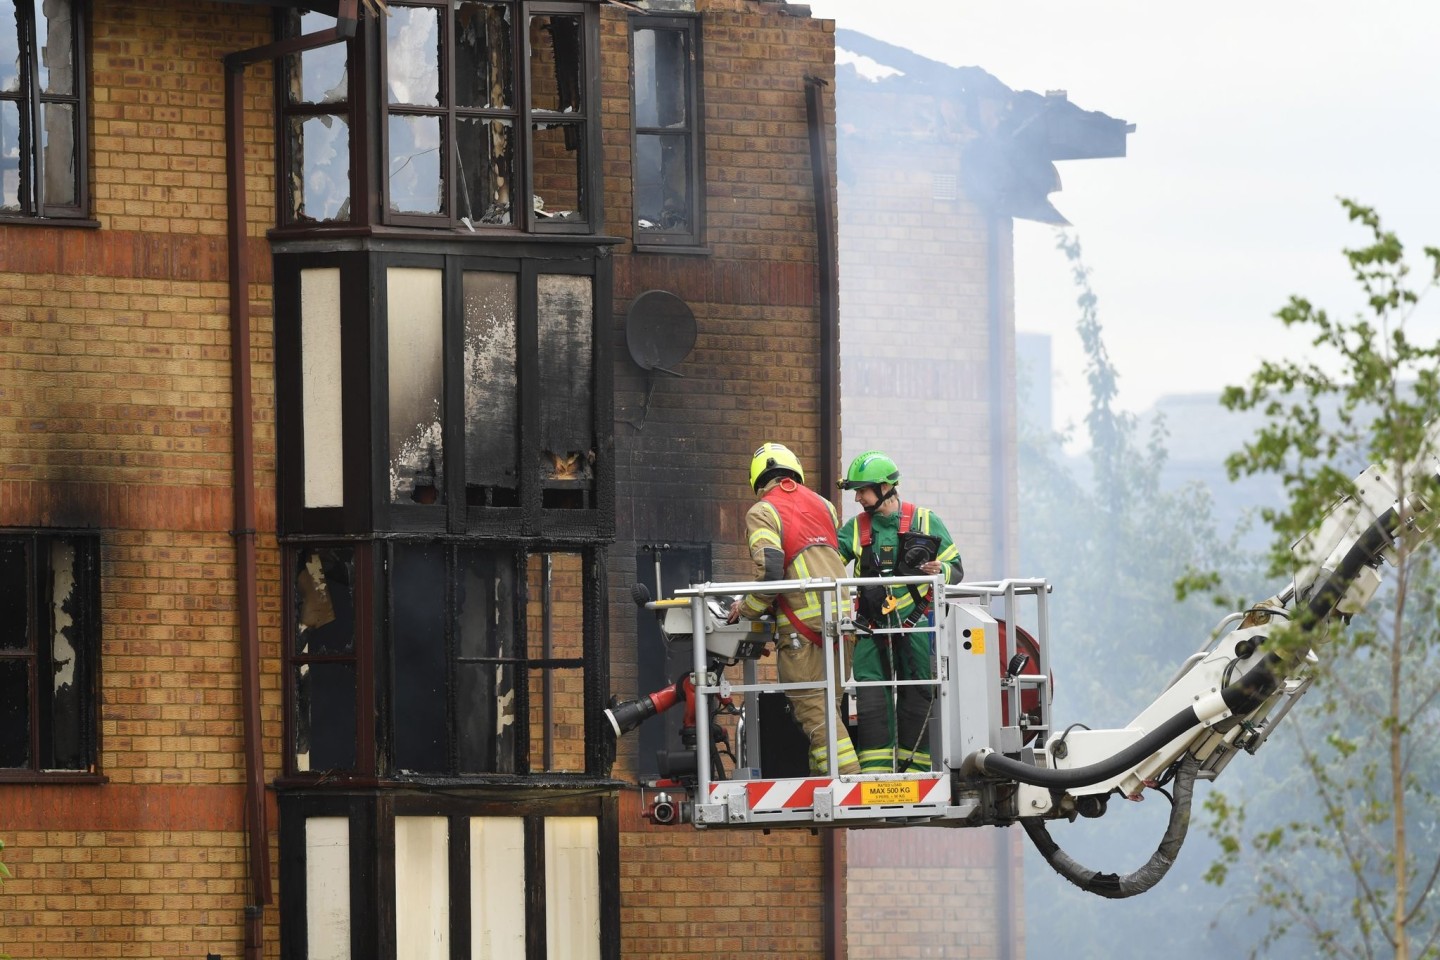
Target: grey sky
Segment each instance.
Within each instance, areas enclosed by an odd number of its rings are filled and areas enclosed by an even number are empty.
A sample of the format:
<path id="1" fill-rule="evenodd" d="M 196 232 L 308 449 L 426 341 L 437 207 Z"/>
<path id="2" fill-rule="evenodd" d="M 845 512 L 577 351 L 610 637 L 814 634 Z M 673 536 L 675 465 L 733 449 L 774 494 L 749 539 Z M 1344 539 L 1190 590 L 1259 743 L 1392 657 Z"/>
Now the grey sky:
<path id="1" fill-rule="evenodd" d="M 1065 89 L 1075 104 L 1135 122 L 1127 159 L 1060 163 L 1064 189 L 1050 198 L 1078 231 L 1098 296 L 1107 346 L 1121 374 L 1120 406 L 1138 412 L 1166 393 L 1209 391 L 1243 381 L 1264 355 L 1305 350 L 1305 343 L 1271 317 L 1293 292 L 1335 312 L 1352 314 L 1360 305 L 1340 250 L 1363 242 L 1363 233 L 1345 220 L 1336 195 L 1371 204 L 1418 258 L 1422 245 L 1440 246 L 1440 62 L 1433 49 L 1440 32 L 1440 4 L 1421 1 L 1361 4 L 1332 0 L 1224 1 L 1203 5 L 1111 0 L 809 0 L 813 14 L 948 64 L 981 66 L 1015 89 Z M 1086 401 L 1069 272 L 1049 226 L 1016 223 L 1017 328 L 1054 335 L 1056 425 L 1080 420 Z M 1416 319 L 1440 334 L 1440 311 L 1430 302 Z"/>

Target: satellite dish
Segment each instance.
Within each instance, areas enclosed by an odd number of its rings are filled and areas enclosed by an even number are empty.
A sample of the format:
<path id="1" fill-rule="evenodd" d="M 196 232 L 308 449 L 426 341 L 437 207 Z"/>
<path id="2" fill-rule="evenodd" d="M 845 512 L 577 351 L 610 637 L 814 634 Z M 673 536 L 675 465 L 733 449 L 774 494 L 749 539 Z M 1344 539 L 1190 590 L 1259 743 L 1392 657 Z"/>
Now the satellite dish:
<path id="1" fill-rule="evenodd" d="M 632 302 L 626 317 L 626 336 L 628 349 L 635 363 L 643 370 L 659 372 L 678 377 L 684 376 L 674 369 L 694 348 L 697 335 L 694 313 L 680 297 L 666 291 L 650 290 L 642 293 Z"/>

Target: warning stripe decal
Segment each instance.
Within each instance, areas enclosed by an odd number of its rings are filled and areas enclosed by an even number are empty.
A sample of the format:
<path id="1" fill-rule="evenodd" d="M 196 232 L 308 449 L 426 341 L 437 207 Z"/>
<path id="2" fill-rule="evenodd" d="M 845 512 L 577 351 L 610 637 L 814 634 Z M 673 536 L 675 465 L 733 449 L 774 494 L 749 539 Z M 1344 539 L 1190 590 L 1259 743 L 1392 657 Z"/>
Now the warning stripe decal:
<path id="1" fill-rule="evenodd" d="M 813 808 L 815 791 L 828 788 L 838 797 L 837 806 L 862 806 L 862 782 L 849 782 L 824 778 L 745 781 L 747 805 L 752 812 L 761 812 Z M 918 778 L 920 804 L 944 803 L 948 798 L 947 782 L 943 777 Z M 711 788 L 712 801 L 729 792 L 727 788 L 734 785 L 734 781 L 712 783 Z"/>

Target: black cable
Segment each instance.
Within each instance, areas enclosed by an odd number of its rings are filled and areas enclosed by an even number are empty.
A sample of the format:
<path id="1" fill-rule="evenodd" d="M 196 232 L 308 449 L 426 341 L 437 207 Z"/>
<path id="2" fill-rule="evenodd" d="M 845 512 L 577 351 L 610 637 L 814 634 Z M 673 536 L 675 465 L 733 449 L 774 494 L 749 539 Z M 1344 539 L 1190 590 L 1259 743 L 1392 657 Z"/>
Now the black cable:
<path id="1" fill-rule="evenodd" d="M 1174 862 L 1188 832 L 1194 781 L 1199 769 L 1199 762 L 1188 754 L 1176 764 L 1174 797 L 1165 794 L 1173 806 L 1166 830 L 1156 850 L 1142 867 L 1128 875 L 1105 874 L 1083 867 L 1064 853 L 1049 834 L 1044 821 L 1038 818 L 1021 818 L 1021 824 L 1047 863 L 1063 877 L 1087 892 L 1110 899 L 1124 899 L 1148 891 L 1164 877 Z"/>

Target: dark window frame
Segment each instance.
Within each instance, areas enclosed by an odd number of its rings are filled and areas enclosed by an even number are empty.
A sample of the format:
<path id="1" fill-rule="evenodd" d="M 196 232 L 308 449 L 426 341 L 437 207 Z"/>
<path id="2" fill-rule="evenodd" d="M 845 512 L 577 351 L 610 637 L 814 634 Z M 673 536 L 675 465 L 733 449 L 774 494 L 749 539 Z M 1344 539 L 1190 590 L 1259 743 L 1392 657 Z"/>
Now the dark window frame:
<path id="1" fill-rule="evenodd" d="M 613 287 L 611 260 L 587 245 L 545 247 L 518 242 L 487 244 L 481 249 L 467 243 L 441 244 L 435 253 L 360 251 L 276 256 L 275 267 L 277 409 L 280 528 L 282 535 L 371 534 L 376 532 L 456 534 L 509 538 L 543 537 L 574 542 L 606 542 L 613 537 L 615 521 L 613 442 L 614 431 L 610 321 Z M 391 504 L 389 495 L 387 314 L 387 271 L 392 265 L 442 269 L 447 346 L 444 373 L 446 487 L 444 505 Z M 463 275 L 470 270 L 512 272 L 518 277 L 517 340 L 520 417 L 516 427 L 518 470 L 515 503 L 467 504 L 464 470 Z M 590 276 L 592 285 L 591 349 L 592 415 L 589 425 L 596 453 L 585 501 L 579 509 L 547 502 L 541 447 L 537 283 L 542 274 Z M 301 271 L 328 268 L 340 270 L 342 413 L 344 493 L 341 507 L 304 507 L 304 419 L 303 415 L 301 337 Z"/>
<path id="2" fill-rule="evenodd" d="M 359 57 L 357 42 L 353 37 L 321 50 L 344 50 L 346 62 L 346 99 L 342 102 L 291 101 L 288 92 L 294 80 L 294 72 L 302 57 L 315 51 L 283 57 L 276 61 L 276 139 L 278 158 L 276 192 L 276 222 L 282 230 L 347 229 L 371 223 L 366 151 L 360 148 L 369 140 L 364 124 L 357 124 L 356 118 L 364 116 L 363 85 L 356 83 L 359 72 L 352 67 Z M 345 219 L 298 219 L 293 212 L 295 198 L 292 181 L 295 142 L 289 136 L 291 120 L 340 116 L 348 126 L 349 214 Z M 304 35 L 303 20 L 305 16 L 319 16 L 328 28 L 335 19 L 310 11 L 294 9 L 277 11 L 277 35 L 287 39 Z"/>
<path id="3" fill-rule="evenodd" d="M 375 191 L 380 222 L 394 226 L 447 229 L 481 234 L 598 234 L 603 220 L 603 197 L 601 192 L 598 18 L 594 3 L 581 0 L 485 0 L 511 9 L 511 49 L 518 54 L 512 68 L 513 108 L 462 107 L 455 104 L 453 14 L 457 0 L 395 0 L 391 7 L 433 9 L 440 12 L 440 62 L 438 66 L 441 103 L 429 106 L 391 104 L 384 92 L 388 70 L 388 48 L 382 23 L 376 33 L 378 71 L 375 134 L 379 147 L 375 154 L 384 160 L 377 168 L 378 180 Z M 457 182 L 456 127 L 459 118 L 510 119 L 516 140 L 514 182 L 510 225 L 463 223 L 453 189 Z M 440 116 L 443 159 L 441 212 L 434 214 L 396 212 L 389 210 L 389 119 L 396 116 Z M 580 110 L 558 115 L 535 109 L 531 102 L 529 70 L 532 55 L 528 29 L 530 17 L 553 15 L 579 17 L 581 27 Z M 578 140 L 582 150 L 577 188 L 585 216 L 574 220 L 552 220 L 537 215 L 528 199 L 534 195 L 533 126 L 546 118 L 582 127 Z"/>
<path id="4" fill-rule="evenodd" d="M 285 717 L 283 749 L 283 767 L 286 777 L 306 781 L 374 783 L 376 775 L 376 690 L 374 644 L 374 600 L 377 572 L 374 543 L 361 540 L 334 541 L 312 540 L 283 546 L 282 607 L 284 613 L 284 653 L 281 659 L 285 688 Z M 354 728 L 355 766 L 350 769 L 315 769 L 300 771 L 297 765 L 296 749 L 299 724 L 298 670 L 301 664 L 342 662 L 353 664 L 355 677 Z M 318 656 L 299 652 L 294 612 L 298 603 L 293 572 L 301 555 L 314 548 L 323 549 L 352 549 L 354 633 L 350 652 L 338 655 Z"/>
<path id="5" fill-rule="evenodd" d="M 455 779 L 468 780 L 591 782 L 606 775 L 604 723 L 598 722 L 603 707 L 604 685 L 599 679 L 607 673 L 603 652 L 603 552 L 597 548 L 565 544 L 524 544 L 465 541 L 418 541 L 390 540 L 386 550 L 385 611 L 389 644 L 380 658 L 386 675 L 379 710 L 384 728 L 381 765 L 383 774 L 390 779 L 430 782 Z M 397 670 L 396 550 L 411 546 L 444 550 L 444 607 L 443 642 L 445 739 L 443 747 L 446 769 L 406 772 L 397 751 L 399 747 Z M 507 770 L 462 771 L 459 745 L 461 685 L 457 677 L 462 664 L 469 663 L 506 664 L 512 668 L 514 742 Z M 511 631 L 516 644 L 511 655 L 462 657 L 458 635 L 458 601 L 463 551 L 487 551 L 499 557 L 509 553 L 513 583 Z M 528 564 L 532 557 L 557 554 L 578 555 L 584 582 L 582 644 L 580 657 L 556 657 L 544 648 L 545 632 L 528 630 L 529 604 L 540 598 L 542 617 L 549 618 L 550 599 L 529 596 Z M 552 716 L 551 703 L 531 704 L 530 679 L 538 671 L 542 679 L 542 698 L 550 695 L 543 679 L 558 670 L 578 671 L 584 684 L 585 770 L 559 772 L 543 769 L 549 758 L 531 756 L 532 740 L 548 741 L 549 729 L 537 733 L 530 728 L 532 719 L 548 725 Z"/>
<path id="6" fill-rule="evenodd" d="M 638 174 L 632 174 L 632 206 L 630 224 L 634 247 L 637 252 L 690 253 L 709 253 L 706 243 L 705 147 L 703 79 L 704 73 L 702 16 L 696 14 L 673 13 L 668 15 L 640 14 L 629 17 L 630 105 L 632 168 L 637 171 L 641 137 L 683 135 L 689 138 L 687 184 L 691 207 L 691 230 L 683 232 L 641 232 L 638 222 L 642 213 L 638 207 L 639 187 Z M 640 30 L 670 31 L 684 34 L 690 53 L 687 69 L 686 114 L 690 122 L 683 128 L 641 126 L 638 122 L 636 100 L 638 79 L 636 70 L 635 35 Z"/>
<path id="7" fill-rule="evenodd" d="M 73 94 L 45 93 L 39 89 L 36 26 L 36 10 L 41 0 L 15 0 L 19 90 L 0 95 L 0 101 L 15 103 L 19 114 L 20 133 L 17 196 L 21 209 L 17 211 L 0 210 L 0 222 L 17 224 L 42 222 L 48 225 L 98 226 L 98 222 L 89 219 L 90 202 L 88 168 L 89 84 L 87 71 L 88 49 L 85 29 L 90 7 L 85 0 L 70 0 L 72 18 Z M 47 202 L 44 195 L 43 157 L 39 134 L 43 105 L 69 105 L 74 111 L 74 139 L 71 158 L 74 204 L 56 204 Z"/>
<path id="8" fill-rule="evenodd" d="M 609 273 L 594 260 L 543 260 L 539 258 L 468 255 L 391 254 L 377 261 L 372 285 L 377 313 L 372 341 L 375 408 L 372 418 L 376 455 L 371 482 L 378 528 L 395 531 L 568 537 L 587 534 L 604 539 L 613 529 L 613 499 L 602 494 L 611 486 L 613 466 L 604 454 L 613 426 L 610 419 L 608 341 L 603 323 L 610 295 Z M 392 266 L 442 269 L 444 350 L 442 431 L 444 436 L 445 494 L 442 504 L 418 505 L 391 502 L 389 476 L 391 450 L 385 431 L 388 420 L 388 318 L 383 314 L 388 294 L 388 271 Z M 465 464 L 463 312 L 463 275 L 469 271 L 515 272 L 518 279 L 516 326 L 519 409 L 517 429 L 517 504 L 499 505 L 470 504 L 467 499 Z M 597 456 L 583 508 L 561 508 L 547 501 L 547 491 L 558 487 L 543 475 L 540 420 L 541 401 L 538 284 L 545 274 L 591 277 L 591 432 Z"/>
<path id="9" fill-rule="evenodd" d="M 621 960 L 619 822 L 617 797 L 557 793 L 511 801 L 495 795 L 417 794 L 344 795 L 285 790 L 279 796 L 281 957 L 285 960 L 306 960 L 308 953 L 306 822 L 310 817 L 346 817 L 349 824 L 351 955 L 355 960 L 375 960 L 396 955 L 394 915 L 395 825 L 396 816 L 439 816 L 448 819 L 448 852 L 451 955 L 470 956 L 470 855 L 468 821 L 469 817 L 514 817 L 524 820 L 525 852 L 526 953 L 520 960 L 546 960 L 555 954 L 546 943 L 544 838 L 545 820 L 552 817 L 588 817 L 597 820 L 600 955 L 603 960 Z"/>
<path id="10" fill-rule="evenodd" d="M 98 783 L 108 780 L 100 771 L 101 743 L 100 714 L 101 628 L 101 544 L 96 531 L 8 528 L 0 531 L 0 542 L 19 541 L 24 543 L 27 585 L 26 648 L 0 648 L 0 663 L 25 661 L 27 678 L 29 739 L 27 765 L 0 768 L 0 782 L 65 782 Z M 71 647 L 75 668 L 75 719 L 81 765 L 71 768 L 43 768 L 47 754 L 42 742 L 55 723 L 54 704 L 44 695 L 39 682 L 40 664 L 48 657 L 57 668 L 64 665 L 56 660 L 53 647 L 54 625 L 48 610 L 54 573 L 42 548 L 56 541 L 70 541 L 75 547 L 75 608 L 66 612 L 80 621 L 73 635 L 83 647 Z"/>
<path id="11" fill-rule="evenodd" d="M 577 782 L 591 783 L 608 775 L 604 723 L 599 721 L 608 684 L 608 665 L 604 657 L 605 611 L 604 550 L 598 545 L 502 542 L 464 538 L 365 541 L 304 540 L 286 545 L 283 583 L 285 708 L 284 770 L 286 783 L 371 784 L 382 782 Z M 428 548 L 444 552 L 443 624 L 436 640 L 443 663 L 444 769 L 406 772 L 397 756 L 399 737 L 396 726 L 401 697 L 396 688 L 399 620 L 395 606 L 396 549 Z M 355 665 L 355 768 L 298 770 L 296 737 L 301 697 L 297 680 L 301 664 L 342 660 Z M 319 657 L 298 651 L 296 618 L 297 601 L 293 575 L 299 557 L 312 548 L 354 549 L 355 635 L 350 653 Z M 470 662 L 512 665 L 514 742 L 507 769 L 461 771 L 458 669 Z M 463 556 L 469 550 L 509 556 L 513 578 L 511 634 L 517 643 L 512 656 L 465 657 L 459 649 L 458 598 Z M 557 657 L 544 648 L 545 632 L 528 630 L 529 596 L 528 564 L 532 556 L 577 555 L 582 570 L 582 645 L 580 657 Z M 530 703 L 530 677 L 540 671 L 543 698 L 551 694 L 542 679 L 556 670 L 572 671 L 583 680 L 585 770 L 557 772 L 545 769 L 549 757 L 531 758 L 532 740 L 549 743 L 549 726 L 537 735 L 529 726 L 534 717 L 547 725 L 553 714 L 550 703 Z M 540 597 L 542 617 L 549 617 L 553 598 Z"/>

